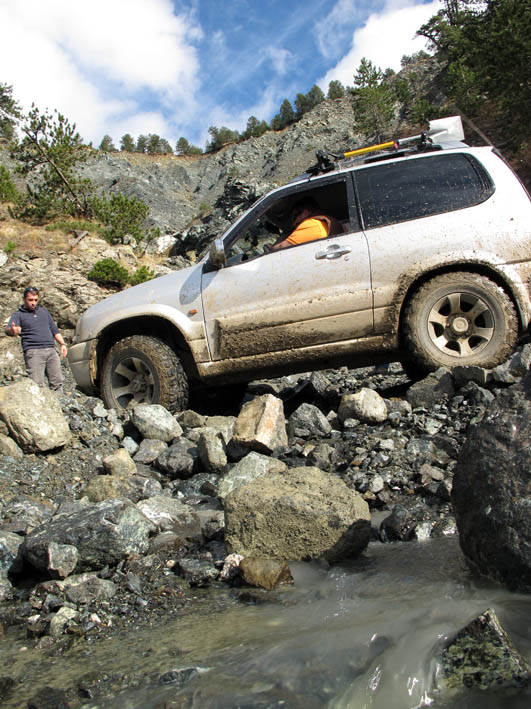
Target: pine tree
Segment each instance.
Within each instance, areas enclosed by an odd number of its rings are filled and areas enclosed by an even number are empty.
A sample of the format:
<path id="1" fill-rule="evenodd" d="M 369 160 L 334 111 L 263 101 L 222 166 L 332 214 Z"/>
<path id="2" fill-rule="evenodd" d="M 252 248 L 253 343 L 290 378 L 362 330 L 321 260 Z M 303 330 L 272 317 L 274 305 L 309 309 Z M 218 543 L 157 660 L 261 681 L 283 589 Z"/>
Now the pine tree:
<path id="1" fill-rule="evenodd" d="M 77 167 L 87 160 L 88 154 L 75 125 L 70 123 L 63 115 L 55 111 L 53 116 L 47 112 L 42 113 L 33 105 L 21 128 L 24 138 L 17 144 L 12 144 L 10 154 L 18 163 L 16 170 L 19 174 L 32 177 L 26 188 L 26 194 L 17 207 L 17 217 L 43 219 L 55 213 L 79 216 L 88 216 L 91 210 L 90 199 L 93 190 L 92 181 L 78 177 Z"/>
<path id="2" fill-rule="evenodd" d="M 338 80 L 333 80 L 329 82 L 327 98 L 330 99 L 336 99 L 344 97 L 345 93 L 345 89 L 342 83 Z"/>
<path id="3" fill-rule="evenodd" d="M 137 139 L 136 146 L 136 152 L 142 153 L 146 153 L 147 152 L 147 148 L 149 137 L 146 135 L 139 135 Z"/>
<path id="4" fill-rule="evenodd" d="M 114 152 L 116 151 L 116 147 L 115 147 L 113 142 L 111 136 L 107 135 L 105 135 L 102 140 L 99 146 L 99 150 L 106 152 Z"/>
<path id="5" fill-rule="evenodd" d="M 368 135 L 374 136 L 377 141 L 381 141 L 388 130 L 395 111 L 396 96 L 390 85 L 382 82 L 382 72 L 369 60 L 363 58 L 354 76 L 353 103 L 354 112 L 357 124 L 360 130 Z"/>
<path id="6" fill-rule="evenodd" d="M 127 152 L 135 152 L 135 144 L 134 140 L 130 134 L 126 132 L 122 137 L 120 141 L 120 150 Z"/>
<path id="7" fill-rule="evenodd" d="M 19 104 L 14 100 L 12 95 L 13 89 L 11 85 L 0 83 L 0 136 L 9 140 L 13 138 L 14 134 L 14 128 L 17 122 L 21 117 L 21 109 Z"/>
<path id="8" fill-rule="evenodd" d="M 310 110 L 324 101 L 325 97 L 323 92 L 318 85 L 314 85 L 306 95 L 308 104 Z"/>

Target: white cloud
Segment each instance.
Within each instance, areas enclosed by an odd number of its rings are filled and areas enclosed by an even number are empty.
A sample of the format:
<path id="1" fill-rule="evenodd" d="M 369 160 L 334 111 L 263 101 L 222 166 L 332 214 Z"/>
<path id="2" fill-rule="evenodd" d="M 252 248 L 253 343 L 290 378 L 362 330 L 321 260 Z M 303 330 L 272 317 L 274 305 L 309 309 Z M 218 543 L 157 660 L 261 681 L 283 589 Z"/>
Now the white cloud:
<path id="1" fill-rule="evenodd" d="M 98 143 L 105 132 L 118 138 L 116 126 L 128 124 L 125 131 L 132 132 L 142 116 L 150 118 L 149 125 L 143 124 L 142 132 L 163 132 L 168 123 L 157 110 L 157 103 L 179 107 L 176 118 L 195 109 L 194 96 L 199 87 L 199 63 L 193 42 L 202 35 L 191 15 L 174 15 L 171 0 L 15 0 L 2 0 L 0 8 L 2 82 L 13 85 L 14 95 L 26 110 L 33 101 L 41 108 L 57 108 L 75 122 L 84 138 Z M 135 92 L 142 95 L 143 104 L 148 93 L 148 110 L 136 116 L 140 99 L 135 98 Z M 156 111 L 149 112 L 149 94 Z"/>
<path id="2" fill-rule="evenodd" d="M 337 1 L 327 16 L 321 19 L 315 24 L 314 28 L 318 46 L 321 53 L 326 58 L 337 56 L 337 48 L 348 32 L 347 28 L 351 27 L 352 23 L 360 24 L 366 17 L 369 11 L 370 6 L 375 4 L 370 0 L 337 0 Z"/>
<path id="3" fill-rule="evenodd" d="M 290 65 L 294 58 L 294 54 L 290 51 L 286 49 L 278 49 L 269 49 L 267 53 L 270 59 L 276 74 L 282 76 L 286 74 Z"/>
<path id="4" fill-rule="evenodd" d="M 332 79 L 337 79 L 347 86 L 352 84 L 353 76 L 363 56 L 370 59 L 375 65 L 383 69 L 390 67 L 396 71 L 400 70 L 400 60 L 404 54 L 410 54 L 426 48 L 426 39 L 414 36 L 417 29 L 441 8 L 441 0 L 435 0 L 428 4 L 413 4 L 414 0 L 389 0 L 382 12 L 371 14 L 364 25 L 353 33 L 351 47 L 347 54 L 317 83 L 325 90 Z"/>

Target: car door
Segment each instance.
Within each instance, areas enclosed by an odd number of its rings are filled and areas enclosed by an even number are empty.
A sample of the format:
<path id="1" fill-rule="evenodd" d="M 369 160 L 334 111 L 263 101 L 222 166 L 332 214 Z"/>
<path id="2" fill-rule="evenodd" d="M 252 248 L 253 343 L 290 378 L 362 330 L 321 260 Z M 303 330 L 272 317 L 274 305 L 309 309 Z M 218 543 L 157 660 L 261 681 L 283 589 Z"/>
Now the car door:
<path id="1" fill-rule="evenodd" d="M 295 358 L 303 348 L 322 347 L 367 335 L 373 330 L 373 318 L 369 255 L 365 235 L 350 221 L 343 234 L 269 253 L 202 274 L 202 295 L 207 338 L 212 360 L 232 359 L 267 353 L 287 353 L 288 358 Z M 347 177 L 341 177 L 341 189 L 347 191 Z"/>

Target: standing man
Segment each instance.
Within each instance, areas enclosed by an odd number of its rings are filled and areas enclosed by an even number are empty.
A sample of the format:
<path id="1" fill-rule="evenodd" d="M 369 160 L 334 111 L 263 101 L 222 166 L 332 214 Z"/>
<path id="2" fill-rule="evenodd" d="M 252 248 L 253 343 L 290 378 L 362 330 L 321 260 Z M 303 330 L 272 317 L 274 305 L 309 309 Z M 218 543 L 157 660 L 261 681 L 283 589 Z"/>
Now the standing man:
<path id="1" fill-rule="evenodd" d="M 10 336 L 21 336 L 22 345 L 26 367 L 29 376 L 40 386 L 44 386 L 44 378 L 45 372 L 51 389 L 59 393 L 63 391 L 63 378 L 60 361 L 55 345 L 55 340 L 59 344 L 62 357 L 66 357 L 67 348 L 58 327 L 47 309 L 39 305 L 39 291 L 36 287 L 30 286 L 24 289 L 23 297 L 24 301 L 19 310 L 12 315 L 5 330 L 6 334 Z"/>

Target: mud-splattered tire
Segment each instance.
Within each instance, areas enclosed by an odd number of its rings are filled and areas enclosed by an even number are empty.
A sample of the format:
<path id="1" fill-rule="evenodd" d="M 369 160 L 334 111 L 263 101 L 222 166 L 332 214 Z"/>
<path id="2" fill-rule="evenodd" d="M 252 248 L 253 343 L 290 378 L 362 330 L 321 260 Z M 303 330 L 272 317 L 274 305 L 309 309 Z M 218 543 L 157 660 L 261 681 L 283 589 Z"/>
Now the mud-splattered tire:
<path id="1" fill-rule="evenodd" d="M 441 366 L 474 365 L 489 368 L 496 366 L 508 358 L 516 343 L 518 335 L 518 320 L 513 304 L 503 289 L 486 277 L 466 272 L 457 272 L 437 276 L 430 280 L 415 293 L 406 307 L 403 334 L 410 364 L 420 372 L 431 371 Z"/>
<path id="2" fill-rule="evenodd" d="M 139 403 L 160 404 L 172 412 L 186 408 L 188 403 L 188 381 L 180 359 L 168 345 L 155 337 L 136 335 L 119 340 L 108 352 L 103 363 L 101 382 L 102 396 L 108 408 L 124 409 L 133 401 Z"/>

